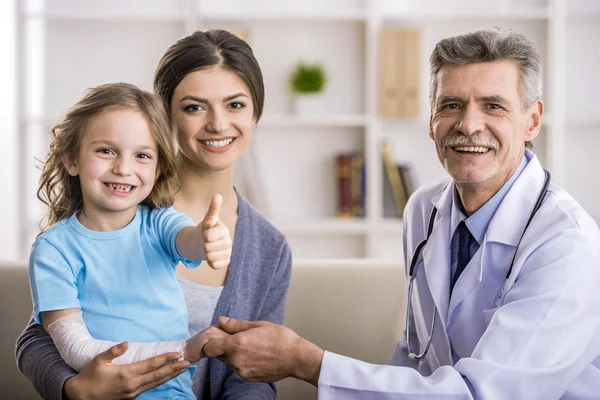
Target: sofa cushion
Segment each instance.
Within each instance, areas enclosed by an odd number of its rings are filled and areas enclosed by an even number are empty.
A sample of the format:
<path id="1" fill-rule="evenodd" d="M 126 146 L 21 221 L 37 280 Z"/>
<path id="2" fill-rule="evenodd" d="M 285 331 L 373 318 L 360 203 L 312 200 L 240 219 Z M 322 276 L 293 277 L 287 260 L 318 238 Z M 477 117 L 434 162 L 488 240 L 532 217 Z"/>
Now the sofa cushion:
<path id="1" fill-rule="evenodd" d="M 0 319 L 2 323 L 0 333 L 0 384 L 3 398 L 14 400 L 36 399 L 40 398 L 27 380 L 17 369 L 15 358 L 15 342 L 31 317 L 32 313 L 32 304 L 26 263 L 12 263 L 10 264 L 0 264 Z"/>
<path id="2" fill-rule="evenodd" d="M 294 261 L 292 272 L 292 278 L 288 295 L 284 324 L 323 349 L 372 363 L 384 364 L 389 361 L 396 343 L 404 329 L 405 309 L 405 287 L 404 270 L 400 264 L 374 260 L 357 259 L 351 260 Z M 289 400 L 317 399 L 317 390 L 309 384 L 288 377 L 279 383 L 279 398 Z"/>

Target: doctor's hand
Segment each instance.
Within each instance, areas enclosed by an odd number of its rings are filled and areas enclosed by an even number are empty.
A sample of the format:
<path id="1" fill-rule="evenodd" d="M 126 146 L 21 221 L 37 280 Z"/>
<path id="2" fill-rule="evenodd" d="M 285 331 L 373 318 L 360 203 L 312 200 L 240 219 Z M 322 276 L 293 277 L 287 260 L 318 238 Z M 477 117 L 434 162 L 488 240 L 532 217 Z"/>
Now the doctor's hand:
<path id="1" fill-rule="evenodd" d="M 209 327 L 187 340 L 186 343 L 184 353 L 184 360 L 188 361 L 191 363 L 196 363 L 205 357 L 204 351 L 204 346 L 211 340 L 218 338 L 224 338 L 229 336 L 229 334 L 221 329 L 217 326 L 209 326 Z"/>
<path id="2" fill-rule="evenodd" d="M 204 353 L 210 357 L 216 357 L 232 367 L 240 377 L 247 381 L 274 382 L 290 376 L 304 380 L 317 386 L 324 350 L 297 335 L 294 331 L 283 326 L 264 321 L 252 322 L 219 317 L 219 327 L 232 336 L 210 340 L 204 347 Z"/>
<path id="3" fill-rule="evenodd" d="M 77 375 L 67 380 L 63 388 L 64 397 L 70 400 L 119 399 L 126 399 L 135 398 L 145 391 L 155 388 L 183 373 L 190 364 L 186 361 L 177 361 L 182 355 L 178 353 L 169 353 L 161 355 L 134 364 L 118 365 L 112 364 L 112 360 L 124 354 L 128 347 L 127 343 L 122 343 L 112 347 L 104 352 L 99 354 Z"/>
<path id="4" fill-rule="evenodd" d="M 212 199 L 205 217 L 200 224 L 202 231 L 203 244 L 205 256 L 210 268 L 217 269 L 225 268 L 229 266 L 232 250 L 232 239 L 229 230 L 219 217 L 219 213 L 223 200 L 221 195 L 217 194 Z"/>

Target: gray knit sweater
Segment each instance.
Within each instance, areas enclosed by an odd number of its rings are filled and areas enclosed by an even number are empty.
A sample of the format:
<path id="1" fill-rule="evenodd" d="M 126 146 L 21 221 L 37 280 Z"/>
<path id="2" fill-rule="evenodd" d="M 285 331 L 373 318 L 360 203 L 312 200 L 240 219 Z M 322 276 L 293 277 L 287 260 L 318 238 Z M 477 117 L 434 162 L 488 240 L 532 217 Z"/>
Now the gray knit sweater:
<path id="1" fill-rule="evenodd" d="M 223 315 L 234 318 L 253 321 L 265 320 L 280 324 L 283 322 L 285 302 L 291 275 L 291 253 L 285 237 L 264 219 L 242 196 L 238 194 L 238 218 L 231 260 L 225 284 L 213 316 L 213 324 L 217 323 L 218 316 Z M 18 368 L 30 381 L 41 396 L 48 400 L 59 400 L 64 399 L 62 392 L 65 381 L 76 374 L 61 358 L 51 339 L 45 332 L 43 327 L 31 321 L 17 340 L 16 353 Z M 245 382 L 230 368 L 216 359 L 209 359 L 207 371 L 209 383 L 204 399 L 240 399 L 251 400 L 276 399 L 276 388 L 274 384 L 254 383 Z"/>

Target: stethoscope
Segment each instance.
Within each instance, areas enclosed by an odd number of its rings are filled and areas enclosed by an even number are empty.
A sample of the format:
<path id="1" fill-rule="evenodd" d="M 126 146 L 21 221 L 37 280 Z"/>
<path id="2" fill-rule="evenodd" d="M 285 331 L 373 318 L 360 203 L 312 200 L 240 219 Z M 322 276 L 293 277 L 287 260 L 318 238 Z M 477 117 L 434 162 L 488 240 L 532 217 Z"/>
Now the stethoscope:
<path id="1" fill-rule="evenodd" d="M 412 352 L 411 349 L 409 335 L 410 329 L 411 303 L 414 281 L 416 277 L 415 268 L 419 257 L 422 250 L 426 244 L 432 232 L 437 211 L 436 207 L 433 207 L 429 220 L 426 238 L 419 243 L 415 249 L 414 253 L 411 260 L 409 272 L 409 279 L 407 309 L 406 320 L 406 334 L 405 332 L 408 353 L 408 357 L 413 360 L 422 361 L 425 357 L 430 347 L 437 317 L 437 310 L 434 304 L 434 312 L 428 338 L 424 350 L 419 354 Z M 551 177 L 549 172 L 544 169 L 545 177 L 544 185 L 540 193 L 521 236 L 517 245 L 517 250 L 527 229 L 541 205 L 549 187 Z M 512 271 L 517 252 L 516 250 L 506 276 L 504 285 L 505 287 Z"/>

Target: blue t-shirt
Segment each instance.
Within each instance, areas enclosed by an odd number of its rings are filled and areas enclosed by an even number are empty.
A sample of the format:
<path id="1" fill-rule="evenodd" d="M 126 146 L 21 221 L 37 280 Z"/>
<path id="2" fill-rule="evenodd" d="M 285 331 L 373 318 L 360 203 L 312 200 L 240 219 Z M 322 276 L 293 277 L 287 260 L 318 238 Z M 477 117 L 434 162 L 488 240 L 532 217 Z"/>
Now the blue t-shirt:
<path id="1" fill-rule="evenodd" d="M 149 342 L 184 340 L 188 338 L 188 318 L 185 300 L 177 280 L 175 270 L 179 260 L 192 269 L 200 263 L 183 260 L 176 250 L 175 241 L 177 235 L 182 228 L 195 225 L 192 220 L 172 208 L 154 209 L 139 205 L 134 219 L 124 228 L 109 232 L 92 231 L 84 227 L 75 215 L 58 223 L 38 238 L 32 248 L 29 264 L 29 275 L 32 292 L 35 320 L 41 324 L 40 312 L 73 308 L 80 308 L 91 335 L 96 339 L 116 341 Z M 138 399 L 195 398 L 192 391 L 193 366 L 185 373 L 155 389 L 142 394 Z"/>

